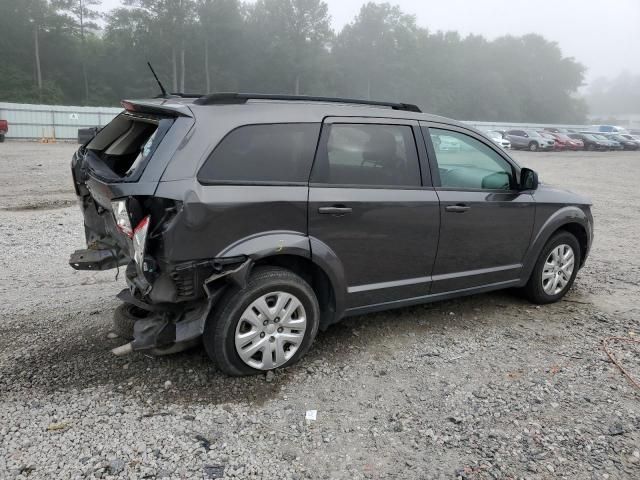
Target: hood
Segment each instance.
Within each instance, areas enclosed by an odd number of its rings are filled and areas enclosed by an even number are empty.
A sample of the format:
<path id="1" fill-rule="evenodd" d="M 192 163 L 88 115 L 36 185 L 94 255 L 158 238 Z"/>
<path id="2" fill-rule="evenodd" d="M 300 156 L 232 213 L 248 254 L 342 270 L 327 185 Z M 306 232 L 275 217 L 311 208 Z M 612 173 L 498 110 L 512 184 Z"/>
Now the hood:
<path id="1" fill-rule="evenodd" d="M 576 193 L 568 190 L 544 183 L 541 180 L 534 196 L 538 200 L 578 205 L 592 205 L 592 200 L 588 197 Z"/>

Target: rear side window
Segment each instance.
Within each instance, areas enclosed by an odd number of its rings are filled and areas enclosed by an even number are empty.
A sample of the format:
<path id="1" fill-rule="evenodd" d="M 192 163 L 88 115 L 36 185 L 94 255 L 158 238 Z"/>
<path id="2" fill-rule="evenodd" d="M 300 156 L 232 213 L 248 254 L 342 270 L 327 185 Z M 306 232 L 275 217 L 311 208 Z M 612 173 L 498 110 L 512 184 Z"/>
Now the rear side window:
<path id="1" fill-rule="evenodd" d="M 205 162 L 198 174 L 198 180 L 204 184 L 227 183 L 307 183 L 320 129 L 320 124 L 297 123 L 295 124 L 271 124 L 249 125 L 237 128 L 228 134 L 218 145 Z"/>
<path id="2" fill-rule="evenodd" d="M 325 145 L 319 152 L 312 178 L 312 182 L 339 185 L 400 186 L 420 186 L 421 182 L 417 150 L 412 127 L 403 125 L 363 124 L 331 124 Z"/>

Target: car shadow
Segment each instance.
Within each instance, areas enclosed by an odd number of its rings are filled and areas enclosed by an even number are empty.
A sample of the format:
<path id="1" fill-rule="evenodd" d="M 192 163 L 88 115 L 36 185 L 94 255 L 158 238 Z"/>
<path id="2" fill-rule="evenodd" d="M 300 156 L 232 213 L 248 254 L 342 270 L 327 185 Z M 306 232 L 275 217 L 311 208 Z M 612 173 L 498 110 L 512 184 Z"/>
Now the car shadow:
<path id="1" fill-rule="evenodd" d="M 489 322 L 508 325 L 527 302 L 506 292 L 496 292 L 447 301 L 348 318 L 319 334 L 309 354 L 296 365 L 276 373 L 272 381 L 267 382 L 265 375 L 232 378 L 220 373 L 209 359 L 201 346 L 171 356 L 157 357 L 138 352 L 122 357 L 116 357 L 109 351 L 124 342 L 120 339 L 108 339 L 112 310 L 94 311 L 90 321 L 78 331 L 65 333 L 72 340 L 38 338 L 29 352 L 5 360 L 0 367 L 0 389 L 6 392 L 29 390 L 46 394 L 87 389 L 103 389 L 155 405 L 200 403 L 213 404 L 235 403 L 260 404 L 278 396 L 285 385 L 300 381 L 301 375 L 319 365 L 330 370 L 350 365 L 363 355 L 383 359 L 393 355 L 392 344 L 405 342 L 419 335 L 447 334 L 455 338 L 465 331 Z M 23 338 L 32 338 L 27 330 Z"/>

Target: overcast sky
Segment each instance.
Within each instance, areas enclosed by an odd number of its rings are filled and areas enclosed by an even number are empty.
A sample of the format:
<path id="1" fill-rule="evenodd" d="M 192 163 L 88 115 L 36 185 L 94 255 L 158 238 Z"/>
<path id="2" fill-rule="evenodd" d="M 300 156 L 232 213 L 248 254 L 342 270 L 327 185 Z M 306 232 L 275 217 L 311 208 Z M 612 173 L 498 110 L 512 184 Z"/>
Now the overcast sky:
<path id="1" fill-rule="evenodd" d="M 418 24 L 432 31 L 443 30 L 455 30 L 465 34 L 481 34 L 490 39 L 507 34 L 520 35 L 528 33 L 538 33 L 550 40 L 558 42 L 565 55 L 574 57 L 588 67 L 587 80 L 592 80 L 600 76 L 613 77 L 625 70 L 640 74 L 640 0 L 433 0 L 390 0 L 389 3 L 399 5 L 404 12 L 416 15 Z M 353 20 L 365 0 L 325 0 L 329 6 L 334 28 L 338 29 Z M 103 0 L 103 9 L 108 10 L 120 4 L 120 0 Z"/>

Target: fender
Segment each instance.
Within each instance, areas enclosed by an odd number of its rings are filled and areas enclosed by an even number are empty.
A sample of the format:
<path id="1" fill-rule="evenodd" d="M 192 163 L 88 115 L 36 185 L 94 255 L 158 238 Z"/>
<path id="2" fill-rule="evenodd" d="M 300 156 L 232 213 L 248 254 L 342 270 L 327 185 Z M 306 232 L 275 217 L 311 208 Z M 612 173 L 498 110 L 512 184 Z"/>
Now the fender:
<path id="1" fill-rule="evenodd" d="M 276 255 L 296 255 L 311 259 L 311 251 L 309 243 L 309 238 L 303 233 L 292 231 L 269 231 L 246 237 L 226 247 L 215 256 L 218 258 L 244 256 L 248 257 L 255 261 L 264 258 Z"/>
<path id="2" fill-rule="evenodd" d="M 531 274 L 537 260 L 544 246 L 553 234 L 556 231 L 565 225 L 573 223 L 581 225 L 587 233 L 588 243 L 587 251 L 584 253 L 585 259 L 591 244 L 592 228 L 591 221 L 585 211 L 576 206 L 566 206 L 556 211 L 545 220 L 541 227 L 537 228 L 532 239 L 530 248 L 525 256 L 522 273 L 522 285 L 526 284 Z M 538 223 L 538 218 L 535 223 Z"/>
<path id="3" fill-rule="evenodd" d="M 290 255 L 306 258 L 319 267 L 327 276 L 331 284 L 335 299 L 335 316 L 327 325 L 337 322 L 343 316 L 346 306 L 346 284 L 343 266 L 335 253 L 324 243 L 313 237 L 309 237 L 301 232 L 289 231 L 271 231 L 265 232 L 242 239 L 227 247 L 217 254 L 216 258 L 244 256 L 250 258 L 253 262 L 270 257 L 281 255 Z"/>

